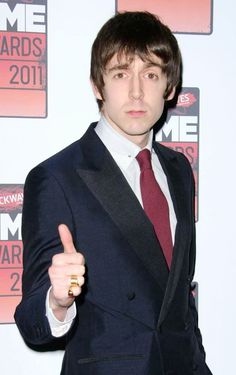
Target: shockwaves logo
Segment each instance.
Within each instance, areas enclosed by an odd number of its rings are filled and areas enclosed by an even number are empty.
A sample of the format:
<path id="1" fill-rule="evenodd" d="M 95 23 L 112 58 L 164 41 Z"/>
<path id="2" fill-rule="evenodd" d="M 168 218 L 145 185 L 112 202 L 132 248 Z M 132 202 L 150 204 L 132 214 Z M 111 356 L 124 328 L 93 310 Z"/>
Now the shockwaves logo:
<path id="1" fill-rule="evenodd" d="M 46 117 L 47 112 L 46 103 L 46 93 L 47 81 L 46 68 L 47 62 L 46 39 L 47 35 L 46 24 L 46 9 L 47 0 L 30 0 L 20 1 L 14 0 L 4 1 L 0 0 L 0 104 L 0 116 L 15 117 Z"/>
<path id="2" fill-rule="evenodd" d="M 22 217 L 23 191 L 23 185 L 15 185 L 5 184 L 0 186 L 0 306 L 1 304 L 0 313 L 0 324 L 7 323 L 13 323 L 14 319 L 13 317 L 16 305 L 20 302 L 21 296 L 22 257 L 21 225 Z"/>
<path id="3" fill-rule="evenodd" d="M 156 140 L 168 147 L 184 154 L 188 159 L 192 167 L 195 180 L 195 205 L 196 221 L 198 217 L 198 190 L 199 168 L 199 88 L 182 88 L 182 90 L 178 97 L 178 99 L 176 107 L 168 111 L 166 122 L 160 131 L 156 134 Z"/>
<path id="4" fill-rule="evenodd" d="M 178 0 L 172 1 L 160 0 L 156 1 L 152 0 L 116 0 L 116 9 L 118 12 L 127 11 L 148 11 L 159 16 L 163 22 L 169 26 L 174 33 L 207 34 L 212 33 L 212 28 L 213 0 Z"/>

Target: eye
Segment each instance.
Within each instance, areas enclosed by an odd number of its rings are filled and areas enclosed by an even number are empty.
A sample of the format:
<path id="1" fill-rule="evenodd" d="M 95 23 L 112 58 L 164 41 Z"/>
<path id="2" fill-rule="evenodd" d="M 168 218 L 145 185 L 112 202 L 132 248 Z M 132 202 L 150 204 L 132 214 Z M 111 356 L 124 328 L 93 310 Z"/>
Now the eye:
<path id="1" fill-rule="evenodd" d="M 158 79 L 158 75 L 152 72 L 149 72 L 145 74 L 145 78 L 147 78 L 151 80 L 157 80 Z"/>
<path id="2" fill-rule="evenodd" d="M 123 72 L 119 72 L 115 74 L 114 77 L 116 79 L 121 79 L 126 77 L 126 74 Z"/>

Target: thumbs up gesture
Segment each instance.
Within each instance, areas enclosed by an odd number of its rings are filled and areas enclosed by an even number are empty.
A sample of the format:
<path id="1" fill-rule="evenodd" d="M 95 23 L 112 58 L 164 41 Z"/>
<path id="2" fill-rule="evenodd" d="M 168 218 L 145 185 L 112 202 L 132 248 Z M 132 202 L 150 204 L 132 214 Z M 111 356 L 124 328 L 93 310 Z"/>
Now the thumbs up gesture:
<path id="1" fill-rule="evenodd" d="M 60 224 L 58 229 L 64 252 L 54 255 L 52 259 L 52 263 L 48 271 L 52 287 L 49 296 L 49 303 L 56 317 L 60 320 L 64 320 L 67 308 L 72 304 L 74 300 L 81 292 L 81 288 L 84 283 L 85 263 L 83 255 L 76 250 L 74 246 L 72 236 L 68 228 L 65 224 Z"/>

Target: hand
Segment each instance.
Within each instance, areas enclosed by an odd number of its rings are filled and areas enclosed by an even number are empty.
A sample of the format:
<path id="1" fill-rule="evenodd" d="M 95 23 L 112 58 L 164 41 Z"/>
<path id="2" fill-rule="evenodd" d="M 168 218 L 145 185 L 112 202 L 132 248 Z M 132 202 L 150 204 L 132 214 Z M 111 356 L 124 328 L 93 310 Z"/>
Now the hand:
<path id="1" fill-rule="evenodd" d="M 72 304 L 76 296 L 78 296 L 81 292 L 81 288 L 84 283 L 85 263 L 84 258 L 82 254 L 76 251 L 73 243 L 72 236 L 68 228 L 65 224 L 60 224 L 58 228 L 59 235 L 65 252 L 54 255 L 52 259 L 52 264 L 48 271 L 52 287 L 49 297 L 49 303 L 54 313 L 59 320 L 63 320 L 65 316 L 67 308 Z M 70 285 L 70 279 L 71 275 L 76 275 L 78 279 L 78 286 L 72 288 L 74 297 L 69 297 L 68 292 Z"/>

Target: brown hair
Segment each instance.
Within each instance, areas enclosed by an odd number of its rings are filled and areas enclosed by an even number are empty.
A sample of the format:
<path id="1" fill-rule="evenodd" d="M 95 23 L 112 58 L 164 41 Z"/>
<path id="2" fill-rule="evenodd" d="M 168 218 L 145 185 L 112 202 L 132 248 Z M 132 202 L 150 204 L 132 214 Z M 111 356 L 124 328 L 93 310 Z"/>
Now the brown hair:
<path id="1" fill-rule="evenodd" d="M 137 55 L 144 61 L 151 59 L 151 54 L 158 56 L 162 61 L 162 69 L 167 78 L 167 87 L 164 96 L 166 100 L 173 88 L 179 84 L 181 72 L 181 56 L 177 41 L 169 28 L 160 21 L 157 17 L 150 13 L 146 12 L 126 12 L 122 13 L 118 13 L 106 22 L 99 32 L 92 46 L 90 77 L 103 99 L 103 92 L 104 82 L 103 77 L 107 64 L 117 52 L 118 60 L 123 55 L 130 57 Z M 100 111 L 101 110 L 103 101 L 97 100 Z"/>

